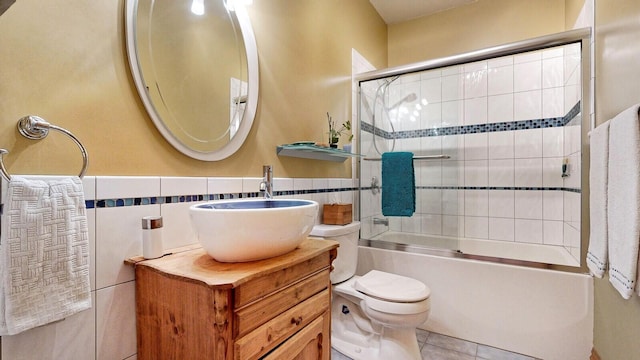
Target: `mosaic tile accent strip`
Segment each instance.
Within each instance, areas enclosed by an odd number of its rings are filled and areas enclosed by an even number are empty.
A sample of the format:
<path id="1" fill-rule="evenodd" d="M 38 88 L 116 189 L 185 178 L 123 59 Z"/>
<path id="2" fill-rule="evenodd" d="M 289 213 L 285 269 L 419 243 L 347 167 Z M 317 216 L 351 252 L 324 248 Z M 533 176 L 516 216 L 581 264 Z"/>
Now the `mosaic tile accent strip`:
<path id="1" fill-rule="evenodd" d="M 264 196 L 259 192 L 248 192 L 246 193 L 206 194 L 202 195 L 185 195 L 161 197 L 145 197 L 127 198 L 113 199 L 85 200 L 86 209 L 134 206 L 177 203 L 182 203 L 232 199 L 257 198 Z M 349 188 L 315 189 L 305 190 L 296 190 L 274 191 L 273 196 L 288 196 L 310 194 L 328 193 L 350 191 L 356 191 L 360 188 L 351 187 Z"/>
<path id="2" fill-rule="evenodd" d="M 160 197 L 142 197 L 113 199 L 85 200 L 86 209 L 138 206 L 161 204 L 182 203 L 232 199 L 258 198 L 263 195 L 259 192 L 249 192 L 247 193 L 239 193 L 192 195 L 187 195 Z M 581 193 L 581 189 L 558 187 L 476 187 L 454 186 L 417 186 L 416 189 L 467 190 L 507 190 L 530 191 L 565 191 L 577 193 Z M 353 191 L 364 191 L 371 190 L 371 187 L 350 187 L 348 188 L 331 188 L 323 189 L 293 190 L 275 191 L 273 196 L 288 196 Z"/>
<path id="3" fill-rule="evenodd" d="M 580 112 L 580 102 L 577 102 L 569 112 L 565 116 L 560 117 L 525 120 L 483 124 L 433 128 L 405 131 L 400 131 L 393 133 L 388 132 L 378 128 L 374 129 L 372 125 L 365 122 L 361 123 L 361 130 L 367 132 L 372 133 L 385 139 L 405 139 L 438 136 L 471 134 L 491 132 L 512 131 L 541 128 L 560 127 L 564 126 L 576 117 Z"/>
<path id="4" fill-rule="evenodd" d="M 504 190 L 527 191 L 564 191 L 577 193 L 581 193 L 581 189 L 577 188 L 555 187 L 505 187 L 483 186 L 476 186 L 478 187 L 470 186 L 416 186 L 416 189 L 443 190 Z"/>

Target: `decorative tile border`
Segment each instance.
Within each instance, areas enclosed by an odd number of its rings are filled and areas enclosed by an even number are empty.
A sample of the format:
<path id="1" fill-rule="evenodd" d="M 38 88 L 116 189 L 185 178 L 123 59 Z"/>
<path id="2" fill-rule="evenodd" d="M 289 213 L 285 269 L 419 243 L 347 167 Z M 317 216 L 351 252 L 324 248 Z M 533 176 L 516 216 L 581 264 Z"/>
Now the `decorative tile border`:
<path id="1" fill-rule="evenodd" d="M 526 191 L 564 191 L 577 193 L 581 193 L 581 189 L 577 188 L 555 187 L 506 187 L 484 186 L 416 186 L 416 189 L 454 190 L 503 190 Z"/>
<path id="2" fill-rule="evenodd" d="M 125 198 L 92 200 L 85 200 L 86 209 L 136 206 L 179 203 L 197 202 L 218 200 L 231 199 L 258 198 L 264 196 L 259 192 L 248 192 L 244 193 L 207 194 L 201 195 L 190 195 L 146 197 Z M 351 191 L 357 191 L 359 188 L 352 187 L 350 188 L 315 189 L 303 190 L 298 190 L 274 191 L 273 196 L 287 196 L 311 194 L 328 193 Z"/>
<path id="3" fill-rule="evenodd" d="M 561 127 L 566 125 L 580 113 L 580 100 L 573 107 L 565 116 L 561 117 L 538 119 L 482 124 L 423 129 L 406 131 L 400 131 L 393 133 L 388 132 L 376 127 L 375 129 L 371 124 L 364 122 L 361 123 L 361 130 L 367 132 L 372 133 L 385 139 L 403 139 L 429 137 L 438 136 L 471 134 L 491 132 L 510 131 L 555 127 Z"/>
<path id="4" fill-rule="evenodd" d="M 144 197 L 94 200 L 85 200 L 86 209 L 152 205 L 197 202 L 230 199 L 259 198 L 263 195 L 258 192 L 250 192 L 246 193 L 209 194 L 201 195 L 185 195 L 161 197 Z M 577 193 L 581 193 L 581 189 L 560 187 L 489 187 L 453 186 L 416 186 L 417 190 L 431 189 L 440 190 L 505 190 L 528 191 L 564 191 Z M 342 188 L 298 190 L 275 191 L 273 196 L 287 196 L 328 193 L 351 191 L 362 191 L 371 190 L 371 187 L 351 187 L 349 188 Z"/>

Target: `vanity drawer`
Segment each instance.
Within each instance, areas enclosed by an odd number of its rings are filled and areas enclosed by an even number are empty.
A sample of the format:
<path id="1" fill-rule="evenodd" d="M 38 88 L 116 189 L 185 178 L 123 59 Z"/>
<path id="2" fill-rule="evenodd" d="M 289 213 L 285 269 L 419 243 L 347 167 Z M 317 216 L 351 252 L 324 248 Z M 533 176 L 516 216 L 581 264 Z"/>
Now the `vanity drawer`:
<path id="1" fill-rule="evenodd" d="M 237 340 L 234 345 L 234 360 L 256 359 L 270 351 L 295 333 L 309 324 L 315 319 L 329 309 L 330 303 L 330 289 L 326 289 L 281 314 L 242 337 Z"/>
<path id="2" fill-rule="evenodd" d="M 243 336 L 257 327 L 301 302 L 328 288 L 330 283 L 329 276 L 329 269 L 325 269 L 287 287 L 276 293 L 272 294 L 261 300 L 248 305 L 236 311 L 234 325 L 234 339 Z"/>
<path id="3" fill-rule="evenodd" d="M 266 273 L 247 282 L 241 284 L 234 290 L 234 308 L 238 309 L 260 299 L 285 287 L 324 268 L 330 268 L 331 264 L 330 252 L 325 252 L 311 258 L 282 268 L 274 272 Z"/>

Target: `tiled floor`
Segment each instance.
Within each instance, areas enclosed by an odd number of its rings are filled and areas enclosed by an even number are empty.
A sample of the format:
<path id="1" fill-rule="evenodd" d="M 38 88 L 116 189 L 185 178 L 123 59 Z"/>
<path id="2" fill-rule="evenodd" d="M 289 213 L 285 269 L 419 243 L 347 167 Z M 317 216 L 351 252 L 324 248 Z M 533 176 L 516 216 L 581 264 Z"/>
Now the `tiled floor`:
<path id="1" fill-rule="evenodd" d="M 488 346 L 467 341 L 447 336 L 418 329 L 417 332 L 417 337 L 423 360 L 536 360 L 531 357 L 506 351 Z M 331 360 L 350 360 L 350 358 L 332 349 Z"/>

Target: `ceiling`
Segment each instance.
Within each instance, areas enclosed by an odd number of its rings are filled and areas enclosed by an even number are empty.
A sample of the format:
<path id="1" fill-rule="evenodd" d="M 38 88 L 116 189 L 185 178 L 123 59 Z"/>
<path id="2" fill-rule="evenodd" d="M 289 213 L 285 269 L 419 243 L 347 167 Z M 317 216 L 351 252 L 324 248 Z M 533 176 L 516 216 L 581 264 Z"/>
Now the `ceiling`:
<path id="1" fill-rule="evenodd" d="M 471 3 L 478 1 L 476 0 L 369 0 L 387 24 L 392 24 L 436 13 L 442 11 Z"/>

